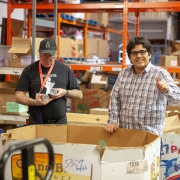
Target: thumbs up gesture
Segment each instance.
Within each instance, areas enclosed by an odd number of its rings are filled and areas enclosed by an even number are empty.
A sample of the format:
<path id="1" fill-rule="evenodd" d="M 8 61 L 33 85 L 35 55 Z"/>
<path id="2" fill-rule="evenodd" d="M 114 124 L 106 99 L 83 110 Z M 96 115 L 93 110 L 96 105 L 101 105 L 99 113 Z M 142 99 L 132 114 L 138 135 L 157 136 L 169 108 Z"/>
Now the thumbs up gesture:
<path id="1" fill-rule="evenodd" d="M 165 82 L 167 81 L 161 80 L 157 77 L 156 78 L 156 83 L 157 87 L 160 92 L 164 93 L 168 92 L 169 88 L 167 83 Z"/>

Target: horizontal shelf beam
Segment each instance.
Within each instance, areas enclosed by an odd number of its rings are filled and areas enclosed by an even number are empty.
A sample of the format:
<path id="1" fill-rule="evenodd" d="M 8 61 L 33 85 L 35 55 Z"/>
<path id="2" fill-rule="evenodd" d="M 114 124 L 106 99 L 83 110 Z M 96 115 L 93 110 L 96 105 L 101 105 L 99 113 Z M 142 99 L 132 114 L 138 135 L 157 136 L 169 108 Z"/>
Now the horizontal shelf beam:
<path id="1" fill-rule="evenodd" d="M 58 4 L 58 12 L 93 12 L 103 12 L 122 12 L 124 7 L 124 3 L 84 3 L 80 4 Z M 179 12 L 180 10 L 180 3 L 178 2 L 160 2 L 156 3 L 142 2 L 132 2 L 128 3 L 128 11 L 131 12 L 135 12 L 138 8 L 140 12 L 154 12 L 152 11 L 159 12 Z M 43 4 L 37 3 L 36 7 L 37 11 L 37 13 L 46 13 L 53 12 L 54 8 L 54 4 L 49 3 L 45 4 Z M 22 8 L 32 10 L 32 4 L 30 3 L 11 3 L 11 8 Z"/>
<path id="2" fill-rule="evenodd" d="M 105 71 L 120 71 L 122 69 L 121 65 L 117 65 L 107 64 L 106 65 L 100 64 L 65 64 L 72 70 L 88 70 Z M 21 74 L 24 68 L 18 68 L 4 67 L 0 67 L 0 74 L 4 74 L 19 75 Z M 180 67 L 161 67 L 167 70 L 168 72 L 173 73 L 180 73 Z"/>
<path id="3" fill-rule="evenodd" d="M 4 74 L 17 75 L 21 75 L 22 72 L 24 68 L 18 68 L 4 67 L 0 67 L 0 74 Z"/>

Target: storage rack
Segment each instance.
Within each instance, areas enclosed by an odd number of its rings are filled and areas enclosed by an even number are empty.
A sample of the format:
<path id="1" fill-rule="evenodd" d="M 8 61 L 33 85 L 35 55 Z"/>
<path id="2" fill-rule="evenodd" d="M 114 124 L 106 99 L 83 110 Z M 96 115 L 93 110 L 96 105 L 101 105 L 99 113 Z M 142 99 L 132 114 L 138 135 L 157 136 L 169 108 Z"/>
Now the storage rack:
<path id="1" fill-rule="evenodd" d="M 144 2 L 139 2 L 139 0 L 135 2 L 128 2 L 128 0 L 124 0 L 124 2 L 122 3 L 95 3 L 73 4 L 59 4 L 57 5 L 58 13 L 71 12 L 88 12 L 92 13 L 95 12 L 123 12 L 123 26 L 122 39 L 122 43 L 126 45 L 127 44 L 128 26 L 128 12 L 134 12 L 136 17 L 136 21 L 135 34 L 139 36 L 139 30 L 140 26 L 139 21 L 139 13 L 142 12 L 154 12 L 152 11 L 161 12 L 179 12 L 180 10 L 180 2 L 170 1 L 172 2 L 160 2 L 156 3 Z M 32 3 L 14 3 L 9 0 L 8 0 L 7 7 L 7 12 L 8 10 L 7 17 L 7 45 L 10 45 L 11 39 L 11 13 L 13 9 L 17 8 L 24 9 L 28 9 L 29 12 L 33 11 L 32 10 Z M 52 13 L 53 11 L 54 5 L 50 3 L 46 4 L 45 3 L 43 4 L 37 4 L 36 7 L 37 13 Z M 76 70 L 82 70 L 80 69 L 86 70 L 90 68 L 92 66 L 86 65 L 86 66 L 74 64 L 73 66 L 72 64 L 70 65 L 72 69 L 77 68 Z M 122 49 L 123 53 L 122 68 L 126 67 L 125 63 L 126 53 L 126 46 L 123 46 Z M 180 72 L 180 68 L 177 68 L 167 67 L 168 72 Z M 27 22 L 29 22 L 28 27 L 30 27 L 30 21 Z M 104 70 L 103 67 L 102 70 Z"/>

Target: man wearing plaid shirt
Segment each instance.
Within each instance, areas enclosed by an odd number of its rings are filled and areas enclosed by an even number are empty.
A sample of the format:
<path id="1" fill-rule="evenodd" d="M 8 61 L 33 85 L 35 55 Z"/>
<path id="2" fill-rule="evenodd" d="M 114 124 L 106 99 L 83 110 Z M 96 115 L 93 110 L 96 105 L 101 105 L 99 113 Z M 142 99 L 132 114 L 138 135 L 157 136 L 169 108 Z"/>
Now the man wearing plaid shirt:
<path id="1" fill-rule="evenodd" d="M 130 40 L 127 46 L 127 52 L 130 59 L 133 65 L 122 70 L 120 72 L 111 93 L 110 101 L 109 106 L 109 116 L 108 123 L 105 127 L 105 130 L 111 134 L 120 127 L 121 128 L 142 130 L 146 130 L 154 133 L 158 135 L 162 135 L 162 131 L 164 126 L 165 120 L 165 113 L 167 101 L 174 103 L 178 103 L 180 100 L 180 89 L 174 82 L 169 73 L 165 70 L 159 67 L 152 65 L 150 59 L 151 59 L 152 49 L 151 43 L 146 39 L 142 37 L 135 37 Z M 118 123 L 118 118 L 119 120 L 119 126 Z"/>

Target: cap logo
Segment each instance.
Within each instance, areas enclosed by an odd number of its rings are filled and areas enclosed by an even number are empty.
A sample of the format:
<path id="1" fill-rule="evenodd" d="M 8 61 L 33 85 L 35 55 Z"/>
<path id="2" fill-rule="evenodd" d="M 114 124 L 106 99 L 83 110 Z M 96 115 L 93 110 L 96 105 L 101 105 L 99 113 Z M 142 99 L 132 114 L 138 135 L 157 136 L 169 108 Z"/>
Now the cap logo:
<path id="1" fill-rule="evenodd" d="M 50 42 L 47 42 L 46 44 L 46 48 L 50 48 Z"/>

